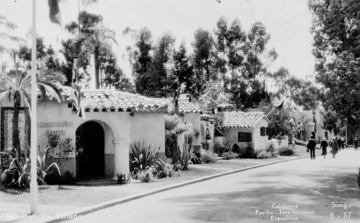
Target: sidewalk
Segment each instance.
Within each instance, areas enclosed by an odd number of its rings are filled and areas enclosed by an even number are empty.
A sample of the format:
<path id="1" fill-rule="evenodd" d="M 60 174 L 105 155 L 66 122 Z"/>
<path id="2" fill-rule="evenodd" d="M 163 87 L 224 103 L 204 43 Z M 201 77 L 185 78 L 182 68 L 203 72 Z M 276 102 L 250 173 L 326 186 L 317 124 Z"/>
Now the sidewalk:
<path id="1" fill-rule="evenodd" d="M 290 161 L 296 159 L 302 158 L 309 155 L 301 151 L 296 156 L 290 157 L 280 157 L 268 159 L 246 159 L 220 160 L 215 163 L 195 165 L 191 165 L 189 171 L 183 171 L 180 177 L 176 177 L 160 179 L 152 183 L 135 183 L 124 185 L 98 185 L 90 187 L 88 186 L 63 186 L 63 189 L 58 190 L 58 186 L 51 186 L 48 188 L 40 188 L 39 192 L 38 213 L 36 216 L 26 216 L 29 212 L 30 206 L 29 202 L 30 198 L 30 194 L 25 192 L 20 194 L 14 195 L 7 194 L 0 192 L 0 222 L 37 222 L 42 219 L 44 220 L 69 214 L 94 208 L 99 209 L 119 203 L 156 193 L 185 185 L 191 184 L 217 177 L 249 169 L 263 165 L 269 165 L 274 163 Z"/>

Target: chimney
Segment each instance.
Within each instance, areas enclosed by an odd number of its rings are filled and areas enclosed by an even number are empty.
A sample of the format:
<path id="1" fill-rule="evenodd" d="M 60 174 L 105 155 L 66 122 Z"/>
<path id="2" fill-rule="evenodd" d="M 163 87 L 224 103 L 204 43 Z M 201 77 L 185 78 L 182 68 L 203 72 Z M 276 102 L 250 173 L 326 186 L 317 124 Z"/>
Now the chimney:
<path id="1" fill-rule="evenodd" d="M 189 94 L 180 94 L 179 99 L 179 101 L 184 101 L 191 102 L 191 98 Z"/>

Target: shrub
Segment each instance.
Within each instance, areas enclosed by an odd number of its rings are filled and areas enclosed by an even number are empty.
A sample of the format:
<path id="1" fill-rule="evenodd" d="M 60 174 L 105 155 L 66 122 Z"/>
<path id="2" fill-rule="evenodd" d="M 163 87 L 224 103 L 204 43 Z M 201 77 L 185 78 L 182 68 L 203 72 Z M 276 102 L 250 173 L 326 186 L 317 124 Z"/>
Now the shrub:
<path id="1" fill-rule="evenodd" d="M 154 173 L 154 169 L 151 167 L 146 170 L 143 170 L 139 172 L 135 175 L 134 176 L 135 179 L 141 181 L 139 182 L 143 182 L 147 183 L 155 181 Z"/>
<path id="2" fill-rule="evenodd" d="M 117 183 L 120 184 L 128 184 L 126 183 L 130 182 L 130 178 L 129 174 L 127 177 L 125 174 L 117 174 Z"/>
<path id="3" fill-rule="evenodd" d="M 72 185 L 76 184 L 76 179 L 73 173 L 69 171 L 67 171 L 61 175 L 56 171 L 51 171 L 50 173 L 45 176 L 44 180 L 47 185 Z"/>
<path id="4" fill-rule="evenodd" d="M 281 156 L 290 156 L 294 154 L 295 154 L 294 150 L 287 148 L 282 148 L 284 149 L 279 149 L 278 155 L 279 154 Z"/>
<path id="5" fill-rule="evenodd" d="M 252 144 L 248 144 L 246 148 L 245 149 L 245 153 L 242 154 L 241 153 L 240 158 L 256 158 L 256 155 L 254 150 L 252 146 L 250 145 Z"/>
<path id="6" fill-rule="evenodd" d="M 138 171 L 148 170 L 147 169 L 154 165 L 157 159 L 157 155 L 160 149 L 160 147 L 156 148 L 151 145 L 152 144 L 147 144 L 146 145 L 144 141 L 142 142 L 144 143 L 136 142 L 130 146 L 131 150 L 130 157 L 130 169 L 132 172 L 135 171 L 135 175 Z"/>
<path id="7" fill-rule="evenodd" d="M 22 162 L 17 162 L 17 158 L 15 158 L 11 157 L 11 161 L 9 167 L 3 173 L 2 172 L 1 179 L 3 186 L 11 188 L 21 188 L 21 187 L 25 188 L 29 187 L 30 183 L 30 161 L 28 158 L 25 163 L 25 164 L 20 163 Z"/>
<path id="8" fill-rule="evenodd" d="M 228 152 L 224 152 L 221 156 L 226 160 L 235 159 L 233 158 L 238 158 L 239 156 L 240 155 L 231 151 Z"/>
<path id="9" fill-rule="evenodd" d="M 201 150 L 201 162 L 208 163 L 213 163 L 217 161 L 218 155 L 216 154 L 211 151 L 206 150 L 202 149 Z"/>
<path id="10" fill-rule="evenodd" d="M 188 170 L 189 166 L 189 165 L 193 164 L 192 160 L 196 160 L 194 161 L 199 162 L 198 158 L 194 153 L 193 147 L 192 146 L 188 148 L 188 146 L 186 145 L 184 145 L 183 152 L 182 151 L 180 162 L 181 166 L 181 170 Z"/>
<path id="11" fill-rule="evenodd" d="M 13 188 L 25 188 L 29 187 L 30 183 L 30 160 L 29 158 L 25 156 L 25 161 L 20 160 L 19 162 L 17 158 L 14 157 L 18 157 L 17 154 L 17 150 L 15 149 L 9 149 L 4 152 L 0 152 L 1 156 L 3 156 L 5 160 L 7 168 L 2 172 L 1 177 L 1 182 L 4 187 Z"/>
<path id="12" fill-rule="evenodd" d="M 234 143 L 231 149 L 233 150 L 231 151 L 239 155 L 241 154 L 241 150 L 239 146 L 235 143 L 235 145 Z"/>
<path id="13" fill-rule="evenodd" d="M 256 158 L 259 159 L 264 159 L 272 157 L 272 154 L 263 150 L 260 150 L 256 152 Z"/>
<path id="14" fill-rule="evenodd" d="M 214 148 L 214 152 L 218 154 L 219 155 L 220 155 L 226 151 L 227 147 L 226 147 L 219 143 L 215 143 Z"/>
<path id="15" fill-rule="evenodd" d="M 175 134 L 171 137 L 167 137 L 166 139 L 165 150 L 165 154 L 167 158 L 171 158 L 175 164 L 176 163 L 179 162 L 181 154 L 181 152 L 179 146 L 178 147 L 175 137 L 176 139 L 176 135 Z"/>
<path id="16" fill-rule="evenodd" d="M 162 178 L 171 177 L 175 174 L 174 165 L 170 163 L 173 161 L 170 159 L 166 162 L 165 162 L 162 160 L 160 160 L 156 161 L 155 170 L 156 168 L 156 174 L 157 178 Z"/>
<path id="17" fill-rule="evenodd" d="M 49 149 L 51 149 L 51 147 L 49 147 L 48 143 L 46 143 L 41 151 L 40 146 L 41 145 L 38 146 L 37 165 L 37 178 L 40 184 L 42 184 L 47 185 L 44 179 L 45 179 L 46 175 L 52 172 L 50 171 L 52 170 L 56 170 L 61 177 L 61 172 L 59 167 L 57 163 L 54 162 L 47 166 L 46 165 L 47 154 Z"/>

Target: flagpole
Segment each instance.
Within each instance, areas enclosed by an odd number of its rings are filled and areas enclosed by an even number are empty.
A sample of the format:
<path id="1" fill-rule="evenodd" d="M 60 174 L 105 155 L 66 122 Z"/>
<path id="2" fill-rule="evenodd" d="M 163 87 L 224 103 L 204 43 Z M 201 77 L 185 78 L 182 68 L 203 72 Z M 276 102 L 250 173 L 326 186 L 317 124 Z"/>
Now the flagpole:
<path id="1" fill-rule="evenodd" d="M 38 196 L 37 173 L 37 142 L 37 95 L 36 72 L 36 68 L 37 70 L 36 63 L 36 0 L 33 0 L 32 13 L 32 54 L 31 59 L 32 57 L 31 68 L 32 66 L 31 73 L 31 131 L 31 153 L 30 151 L 31 159 L 31 178 L 30 191 L 31 199 L 30 210 L 30 214 L 35 214 L 37 211 Z"/>

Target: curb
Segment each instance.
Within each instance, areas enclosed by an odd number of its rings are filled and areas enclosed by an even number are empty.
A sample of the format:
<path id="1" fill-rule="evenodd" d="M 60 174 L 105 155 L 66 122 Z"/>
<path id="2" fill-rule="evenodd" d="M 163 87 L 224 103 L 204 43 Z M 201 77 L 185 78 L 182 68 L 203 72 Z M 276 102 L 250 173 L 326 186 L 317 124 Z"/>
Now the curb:
<path id="1" fill-rule="evenodd" d="M 303 159 L 309 157 L 297 157 L 295 158 L 266 163 L 234 170 L 222 173 L 216 174 L 201 178 L 169 186 L 138 194 L 102 203 L 84 208 L 77 211 L 71 212 L 63 215 L 57 216 L 49 220 L 41 221 L 41 223 L 54 223 L 66 221 L 75 219 L 79 216 L 84 215 L 110 207 L 124 203 L 141 198 L 162 192 L 193 184 L 205 181 L 224 176 L 257 168 L 274 164 L 286 162 L 296 160 Z"/>

